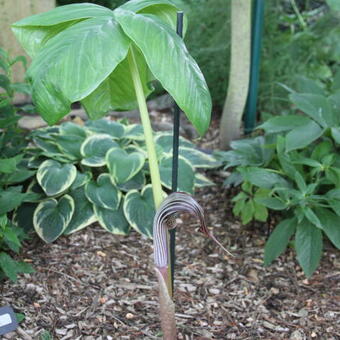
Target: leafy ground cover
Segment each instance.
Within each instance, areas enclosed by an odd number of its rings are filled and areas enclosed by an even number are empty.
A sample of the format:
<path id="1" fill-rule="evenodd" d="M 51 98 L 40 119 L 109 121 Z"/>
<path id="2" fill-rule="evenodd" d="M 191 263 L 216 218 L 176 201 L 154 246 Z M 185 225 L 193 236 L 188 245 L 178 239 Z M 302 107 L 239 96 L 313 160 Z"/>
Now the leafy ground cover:
<path id="1" fill-rule="evenodd" d="M 274 216 L 265 225 L 255 222 L 245 227 L 233 217 L 231 199 L 236 193 L 229 189 L 222 189 L 222 178 L 225 173 L 211 170 L 210 174 L 217 183 L 215 187 L 200 189 L 196 196 L 206 211 L 209 224 L 214 227 L 216 236 L 231 250 L 235 257 L 225 256 L 211 241 L 193 233 L 194 219 L 189 228 L 178 233 L 176 283 L 176 314 L 179 330 L 179 339 L 336 339 L 340 337 L 340 307 L 339 294 L 340 265 L 336 249 L 329 243 L 325 244 L 321 265 L 310 279 L 306 279 L 294 256 L 294 252 L 290 249 L 268 268 L 263 267 L 263 248 L 268 232 L 276 223 Z M 47 331 L 56 339 L 155 339 L 160 337 L 158 311 L 156 280 L 153 269 L 151 241 L 147 241 L 135 232 L 126 237 L 112 235 L 95 225 L 81 232 L 61 238 L 51 245 L 43 244 L 37 237 L 25 245 L 22 257 L 27 261 L 33 261 L 36 272 L 33 276 L 24 274 L 16 284 L 7 282 L 0 287 L 0 304 L 10 304 L 19 312 L 24 313 L 26 317 L 18 332 L 10 334 L 7 338 L 18 339 L 38 339 Z M 202 146 L 210 149 L 216 142 L 216 122 L 215 120 Z"/>

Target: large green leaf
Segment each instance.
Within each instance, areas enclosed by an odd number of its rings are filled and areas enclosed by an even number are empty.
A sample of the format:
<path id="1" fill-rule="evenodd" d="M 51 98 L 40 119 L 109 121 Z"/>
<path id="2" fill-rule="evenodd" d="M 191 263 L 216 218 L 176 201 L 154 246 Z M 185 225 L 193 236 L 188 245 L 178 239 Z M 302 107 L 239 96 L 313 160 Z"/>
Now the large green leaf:
<path id="1" fill-rule="evenodd" d="M 298 261 L 307 277 L 310 277 L 318 266 L 321 258 L 322 252 L 322 231 L 311 223 L 305 219 L 299 224 L 298 223 L 295 239 L 295 244 L 297 255 Z"/>
<path id="2" fill-rule="evenodd" d="M 81 147 L 81 153 L 84 158 L 81 163 L 87 166 L 92 167 L 98 167 L 106 165 L 105 158 L 106 154 L 111 148 L 120 146 L 113 139 L 110 135 L 104 134 L 97 134 L 88 137 L 84 142 Z"/>
<path id="3" fill-rule="evenodd" d="M 316 209 L 316 213 L 318 217 L 321 222 L 323 231 L 325 232 L 327 236 L 334 245 L 336 247 L 340 250 L 340 217 L 338 216 L 328 209 L 320 208 Z"/>
<path id="4" fill-rule="evenodd" d="M 337 125 L 339 121 L 338 116 L 333 110 L 331 103 L 327 98 L 321 95 L 293 93 L 289 96 L 291 101 L 296 105 L 298 109 L 299 109 L 305 113 L 313 119 L 324 128 L 333 126 Z"/>
<path id="5" fill-rule="evenodd" d="M 134 42 L 142 52 L 151 71 L 155 77 L 171 95 L 193 124 L 201 135 L 206 131 L 210 123 L 211 107 L 211 98 L 204 77 L 197 64 L 188 52 L 181 38 L 170 27 L 155 16 L 147 14 L 143 15 L 120 9 L 115 9 L 114 14 L 124 31 Z"/>
<path id="6" fill-rule="evenodd" d="M 276 173 L 267 169 L 260 168 L 254 167 L 247 167 L 243 168 L 239 168 L 238 170 L 241 174 L 244 180 L 248 181 L 248 182 L 261 188 L 265 188 L 269 189 L 276 185 L 281 185 L 286 186 L 287 184 L 286 180 L 282 177 Z"/>
<path id="7" fill-rule="evenodd" d="M 97 181 L 93 181 L 89 182 L 86 186 L 85 193 L 88 200 L 99 207 L 111 210 L 116 210 L 119 205 L 121 197 L 121 193 L 117 188 L 112 182 L 109 174 L 101 174 L 97 179 Z"/>
<path id="8" fill-rule="evenodd" d="M 194 148 L 183 147 L 179 147 L 179 155 L 188 160 L 191 165 L 195 168 L 215 168 L 221 166 L 221 162 L 217 161 L 217 159 L 211 155 L 201 151 Z"/>
<path id="9" fill-rule="evenodd" d="M 262 124 L 257 127 L 259 129 L 263 129 L 268 134 L 272 133 L 276 133 L 288 131 L 295 128 L 299 126 L 304 126 L 309 120 L 308 118 L 304 116 L 294 115 L 286 115 L 284 116 L 279 116 L 271 118 L 266 121 Z"/>
<path id="10" fill-rule="evenodd" d="M 27 74 L 32 83 L 33 91 L 33 99 L 40 114 L 50 124 L 54 124 L 70 111 L 70 103 L 83 99 L 95 90 L 112 72 L 122 60 L 126 57 L 130 43 L 112 16 L 92 18 L 76 24 L 49 40 L 44 47 L 33 60 Z"/>
<path id="11" fill-rule="evenodd" d="M 120 8 L 138 13 L 152 14 L 160 18 L 164 22 L 168 24 L 175 30 L 177 22 L 177 11 L 180 9 L 171 2 L 167 0 L 130 0 L 121 6 Z M 187 21 L 185 16 L 184 21 L 183 33 L 185 33 L 187 26 Z"/>
<path id="12" fill-rule="evenodd" d="M 55 240 L 64 232 L 72 218 L 74 211 L 75 206 L 74 201 L 72 197 L 68 195 L 65 195 L 58 200 L 51 198 L 44 201 L 39 204 L 35 211 L 33 221 L 35 230 L 40 237 L 47 243 L 53 242 Z"/>
<path id="13" fill-rule="evenodd" d="M 110 110 L 122 110 L 122 111 L 135 109 L 138 106 L 134 87 L 130 69 L 129 68 L 128 60 L 124 59 L 113 71 L 99 86 L 99 87 L 88 96 L 81 101 L 86 111 L 91 118 L 92 119 L 97 119 L 105 115 Z M 140 52 L 136 52 L 136 58 L 139 74 L 141 78 L 143 86 L 143 92 L 146 97 L 154 90 L 149 84 L 153 77 L 149 70 L 144 58 Z"/>
<path id="14" fill-rule="evenodd" d="M 39 50 L 45 45 L 47 41 L 62 31 L 74 24 L 82 20 L 96 17 L 112 15 L 112 12 L 107 8 L 93 4 L 88 3 L 86 4 L 74 4 L 66 6 L 61 6 L 47 12 L 27 17 L 13 24 L 12 29 L 20 43 L 31 57 L 34 57 Z"/>
<path id="15" fill-rule="evenodd" d="M 124 150 L 120 148 L 113 148 L 107 152 L 106 159 L 106 163 L 110 173 L 112 179 L 114 183 L 121 184 L 133 178 L 142 168 L 145 162 L 145 155 L 141 152 L 133 152 L 129 154 Z"/>
<path id="16" fill-rule="evenodd" d="M 125 216 L 129 223 L 135 230 L 144 235 L 148 237 L 152 237 L 153 220 L 155 213 L 155 209 L 152 190 L 152 185 L 147 185 L 142 191 L 141 193 L 136 190 L 129 191 L 125 197 L 123 209 Z"/>
<path id="17" fill-rule="evenodd" d="M 74 212 L 71 220 L 68 224 L 64 232 L 67 235 L 82 229 L 89 225 L 93 223 L 97 220 L 94 211 L 93 206 L 88 200 L 85 194 L 85 188 L 86 187 L 82 186 L 70 192 L 69 195 L 73 198 L 74 204 Z"/>
<path id="18" fill-rule="evenodd" d="M 47 196 L 52 196 L 57 195 L 63 192 L 69 188 L 72 184 L 76 178 L 77 174 L 77 170 L 75 166 L 71 164 L 62 164 L 56 161 L 52 160 L 45 160 L 40 166 L 37 172 L 37 180 L 40 185 L 43 189 Z"/>
<path id="19" fill-rule="evenodd" d="M 123 235 L 128 235 L 130 231 L 130 226 L 128 222 L 125 217 L 123 209 L 123 204 L 122 202 L 117 210 L 111 210 L 107 209 L 94 205 L 94 210 L 99 223 L 104 229 L 114 234 Z"/>
<path id="20" fill-rule="evenodd" d="M 303 126 L 300 126 L 290 131 L 286 136 L 286 151 L 288 152 L 296 149 L 300 149 L 305 147 L 312 143 L 312 142 L 316 140 L 322 135 L 324 131 L 318 124 L 311 120 Z"/>

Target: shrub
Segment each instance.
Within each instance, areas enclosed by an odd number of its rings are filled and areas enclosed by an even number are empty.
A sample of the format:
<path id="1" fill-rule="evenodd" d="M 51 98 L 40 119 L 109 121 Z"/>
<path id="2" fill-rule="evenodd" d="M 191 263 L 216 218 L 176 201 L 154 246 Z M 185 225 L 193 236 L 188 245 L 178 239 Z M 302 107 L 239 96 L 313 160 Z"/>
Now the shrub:
<path id="1" fill-rule="evenodd" d="M 232 143 L 233 150 L 226 152 L 219 152 L 218 156 L 226 163 L 226 167 L 235 167 L 236 174 L 226 184 L 243 182 L 241 193 L 234 198 L 234 214 L 241 214 L 243 222 L 248 222 L 253 218 L 261 221 L 265 220 L 267 209 L 281 212 L 282 219 L 270 236 L 265 247 L 264 264 L 268 265 L 285 250 L 293 235 L 296 235 L 293 242 L 297 255 L 297 259 L 307 276 L 311 275 L 318 266 L 322 253 L 323 236 L 327 237 L 336 247 L 340 249 L 340 157 L 338 152 L 340 143 L 340 119 L 338 115 L 339 105 L 338 96 L 321 94 L 292 92 L 289 97 L 298 111 L 292 114 L 271 118 L 257 128 L 265 131 L 265 135 Z M 316 84 L 309 80 L 309 88 L 316 89 Z"/>
<path id="2" fill-rule="evenodd" d="M 155 210 L 152 195 L 148 162 L 142 126 L 137 124 L 126 125 L 122 123 L 103 119 L 95 121 L 88 121 L 84 127 L 68 122 L 58 126 L 36 130 L 32 135 L 34 145 L 26 150 L 31 157 L 27 165 L 36 172 L 36 178 L 29 186 L 28 193 L 35 193 L 40 195 L 39 199 L 34 201 L 34 227 L 40 237 L 47 242 L 52 242 L 62 234 L 70 234 L 83 228 L 96 221 L 106 230 L 115 234 L 127 235 L 131 227 L 146 236 L 152 237 L 152 221 Z M 180 191 L 192 193 L 195 188 L 214 184 L 202 174 L 198 173 L 196 169 L 215 167 L 221 165 L 215 158 L 196 149 L 193 143 L 181 137 L 179 153 L 179 172 L 178 185 Z M 170 133 L 157 133 L 155 139 L 159 161 L 161 181 L 165 190 L 171 188 L 172 137 Z"/>

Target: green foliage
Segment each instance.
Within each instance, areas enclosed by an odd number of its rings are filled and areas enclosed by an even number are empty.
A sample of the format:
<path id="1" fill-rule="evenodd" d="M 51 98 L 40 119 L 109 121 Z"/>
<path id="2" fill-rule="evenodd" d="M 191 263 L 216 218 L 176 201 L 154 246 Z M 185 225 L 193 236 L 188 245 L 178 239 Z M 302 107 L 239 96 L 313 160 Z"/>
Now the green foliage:
<path id="1" fill-rule="evenodd" d="M 243 182 L 242 187 L 242 192 L 234 198 L 235 205 L 233 210 L 235 215 L 240 215 L 243 223 L 247 223 L 253 218 L 260 220 L 256 215 L 256 210 L 264 218 L 263 208 L 282 212 L 282 220 L 275 228 L 268 240 L 265 249 L 265 265 L 269 264 L 285 250 L 291 238 L 295 235 L 295 247 L 297 258 L 307 277 L 311 275 L 318 266 L 322 253 L 323 236 L 327 237 L 336 248 L 340 249 L 340 178 L 339 136 L 340 122 L 338 115 L 338 103 L 334 95 L 292 92 L 289 99 L 298 111 L 294 114 L 271 118 L 257 128 L 265 130 L 265 136 L 241 141 L 233 145 L 233 150 L 224 153 L 220 152 L 218 156 L 226 162 L 226 167 L 233 166 Z M 260 145 L 262 152 L 254 152 L 254 146 Z M 311 80 L 308 89 L 316 88 Z M 240 179 L 233 177 L 234 184 Z M 256 195 L 260 190 L 264 195 Z"/>
<path id="2" fill-rule="evenodd" d="M 29 157 L 28 167 L 37 174 L 24 195 L 35 193 L 30 202 L 34 203 L 33 222 L 35 230 L 44 241 L 51 242 L 63 234 L 69 234 L 79 230 L 97 221 L 106 230 L 115 234 L 128 235 L 131 227 L 146 236 L 152 237 L 152 223 L 155 210 L 150 182 L 150 176 L 147 153 L 141 126 L 136 124 L 128 125 L 103 119 L 95 121 L 88 121 L 84 127 L 68 122 L 58 126 L 39 129 L 31 133 L 35 145 L 28 148 L 26 153 Z M 180 162 L 178 184 L 180 191 L 192 193 L 195 188 L 214 184 L 196 170 L 202 168 L 214 168 L 222 164 L 212 156 L 197 150 L 190 141 L 180 138 Z M 171 142 L 172 138 L 171 134 L 162 132 L 154 136 L 159 158 L 161 180 L 164 190 L 171 188 L 171 157 L 172 151 Z"/>
<path id="3" fill-rule="evenodd" d="M 48 12 L 26 18 L 12 25 L 13 31 L 22 45 L 33 60 L 26 74 L 32 85 L 32 95 L 38 111 L 49 124 L 54 124 L 69 112 L 71 103 L 78 101 L 82 103 L 90 118 L 97 119 L 110 110 L 125 110 L 137 107 L 137 100 L 133 80 L 135 76 L 134 63 L 138 69 L 138 76 L 142 83 L 143 95 L 147 96 L 154 90 L 150 83 L 156 78 L 176 101 L 200 134 L 205 132 L 210 122 L 211 98 L 203 76 L 196 63 L 187 50 L 182 40 L 175 32 L 176 15 L 177 9 L 169 0 L 132 0 L 112 11 L 104 7 L 87 3 L 62 6 Z"/>
<path id="4" fill-rule="evenodd" d="M 0 94 L 0 279 L 6 277 L 15 282 L 19 273 L 28 273 L 32 272 L 31 266 L 24 262 L 17 261 L 11 257 L 10 252 L 18 253 L 21 247 L 21 242 L 26 236 L 23 230 L 12 221 L 13 213 L 20 205 L 33 198 L 31 194 L 24 193 L 22 183 L 35 173 L 27 169 L 25 160 L 23 156 L 20 152 L 26 143 L 21 130 L 17 128 L 17 123 L 19 116 L 15 107 L 12 103 L 13 98 L 16 92 L 30 93 L 27 84 L 19 83 L 12 83 L 12 66 L 17 62 L 22 62 L 26 66 L 26 60 L 22 57 L 11 58 L 6 51 L 0 48 L 0 87 L 2 92 Z"/>
<path id="5" fill-rule="evenodd" d="M 287 92 L 280 84 L 284 84 L 301 92 L 306 92 L 306 86 L 305 77 L 315 80 L 314 91 L 329 89 L 334 80 L 333 76 L 339 68 L 339 62 L 340 52 L 337 42 L 340 36 L 339 21 L 339 14 L 334 5 L 337 1 L 327 1 L 329 7 L 322 1 L 298 1 L 296 10 L 289 1 L 275 0 L 267 3 L 265 11 L 265 22 L 263 40 L 263 53 L 261 57 L 261 69 L 259 106 L 260 110 L 275 114 L 286 109 L 288 101 Z"/>

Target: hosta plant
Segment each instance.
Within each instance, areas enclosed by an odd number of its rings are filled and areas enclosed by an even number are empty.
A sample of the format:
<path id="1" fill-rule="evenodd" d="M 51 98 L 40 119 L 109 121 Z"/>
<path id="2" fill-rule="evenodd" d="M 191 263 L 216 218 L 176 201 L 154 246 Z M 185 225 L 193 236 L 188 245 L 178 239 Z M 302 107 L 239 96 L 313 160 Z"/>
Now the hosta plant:
<path id="1" fill-rule="evenodd" d="M 219 153 L 220 160 L 224 159 L 227 166 L 234 166 L 238 176 L 232 179 L 237 182 L 240 178 L 245 184 L 241 185 L 243 190 L 235 200 L 234 212 L 247 217 L 251 215 L 258 219 L 257 213 L 265 208 L 281 212 L 281 220 L 270 235 L 265 247 L 264 261 L 267 266 L 285 250 L 288 244 L 294 246 L 297 255 L 297 259 L 307 276 L 311 276 L 318 266 L 322 255 L 323 241 L 324 237 L 328 238 L 336 248 L 340 249 L 340 158 L 339 154 L 340 144 L 340 121 L 338 116 L 339 102 L 336 95 L 327 96 L 320 94 L 292 92 L 290 96 L 292 102 L 299 111 L 294 114 L 272 117 L 257 128 L 264 130 L 265 136 L 244 140 L 235 146 L 234 150 L 224 153 Z M 245 213 L 241 212 L 241 208 L 251 210 Z M 263 142 L 259 148 L 258 142 L 260 138 Z M 256 195 L 261 190 L 266 195 Z M 256 144 L 257 152 L 253 149 Z M 251 184 L 252 191 L 248 190 Z"/>
<path id="2" fill-rule="evenodd" d="M 107 231 L 117 234 L 125 235 L 129 233 L 131 227 L 147 237 L 152 237 L 152 224 L 155 208 L 150 181 L 149 159 L 146 149 L 142 125 L 135 124 L 125 124 L 104 119 L 88 121 L 84 127 L 67 121 L 59 126 L 45 128 L 34 131 L 32 137 L 33 144 L 26 151 L 30 158 L 27 166 L 36 172 L 36 176 L 28 187 L 27 192 L 33 192 L 42 196 L 31 204 L 34 227 L 40 237 L 47 242 L 52 242 L 63 234 L 69 234 L 79 230 L 96 221 Z M 207 169 L 220 166 L 219 162 L 212 156 L 197 150 L 193 143 L 181 137 L 179 151 L 179 175 L 178 182 L 179 190 L 192 194 L 195 188 L 214 184 L 197 170 L 203 168 Z M 171 164 L 172 153 L 171 140 L 171 133 L 163 132 L 155 134 L 154 139 L 158 156 L 161 181 L 163 192 L 171 188 Z"/>
<path id="3" fill-rule="evenodd" d="M 177 7 L 169 0 L 132 0 L 113 10 L 89 3 L 75 4 L 58 7 L 51 11 L 26 18 L 13 24 L 13 31 L 33 61 L 26 74 L 32 85 L 34 103 L 42 116 L 49 124 L 54 124 L 69 112 L 72 102 L 80 101 L 91 119 L 102 117 L 110 109 L 123 110 L 139 107 L 144 134 L 152 185 L 153 197 L 157 208 L 163 199 L 162 188 L 154 141 L 145 99 L 153 90 L 150 82 L 156 79 L 168 91 L 201 135 L 205 132 L 210 121 L 211 99 L 205 80 L 198 66 L 188 52 L 182 40 L 175 32 Z M 130 157 L 129 162 L 139 165 L 144 162 L 139 153 Z M 88 142 L 84 152 L 91 152 L 90 158 L 95 157 L 92 142 Z M 72 209 L 71 200 L 68 198 L 62 202 Z M 110 157 L 114 158 L 121 157 L 113 151 Z M 57 206 L 58 202 L 52 201 L 53 206 Z"/>

